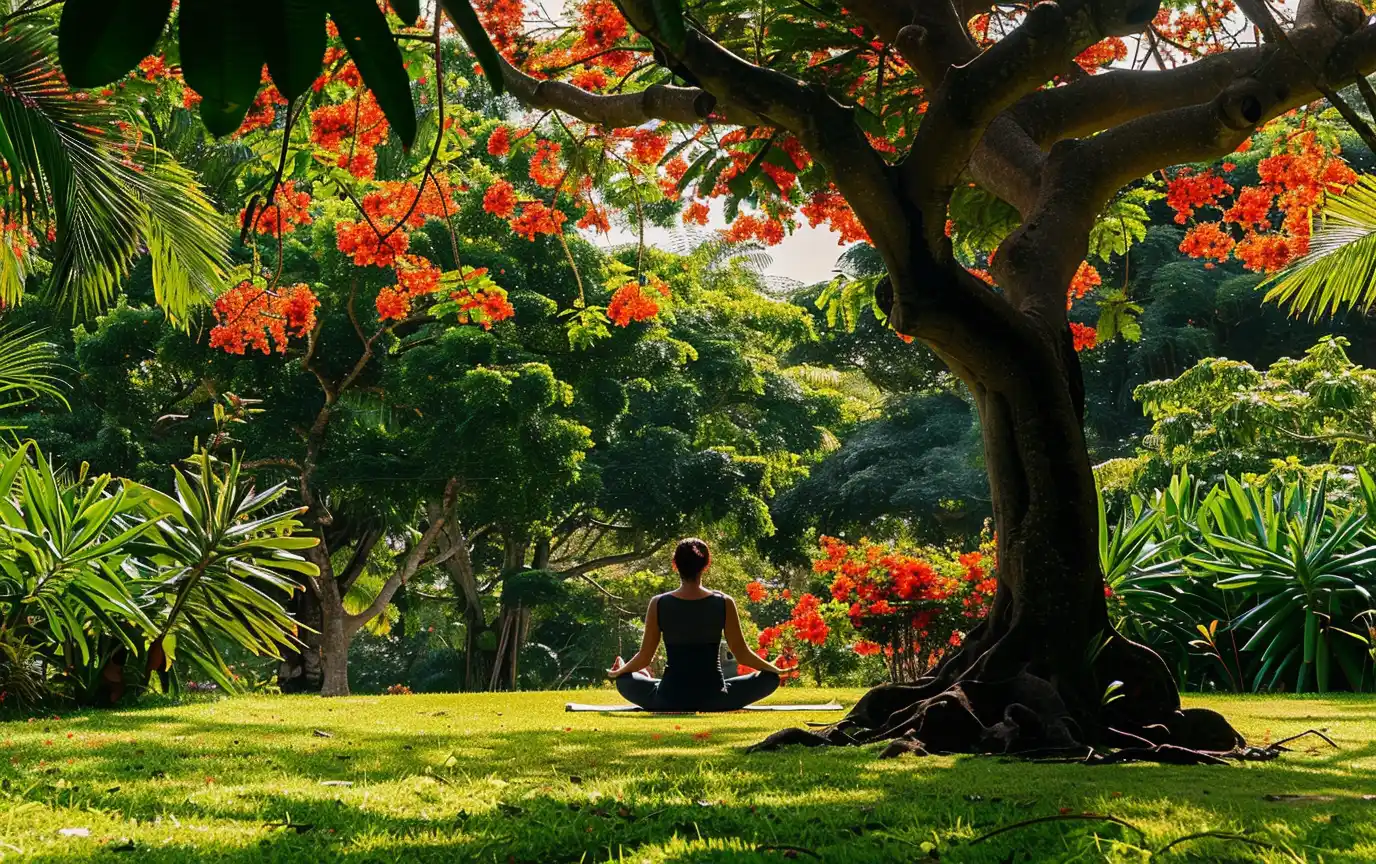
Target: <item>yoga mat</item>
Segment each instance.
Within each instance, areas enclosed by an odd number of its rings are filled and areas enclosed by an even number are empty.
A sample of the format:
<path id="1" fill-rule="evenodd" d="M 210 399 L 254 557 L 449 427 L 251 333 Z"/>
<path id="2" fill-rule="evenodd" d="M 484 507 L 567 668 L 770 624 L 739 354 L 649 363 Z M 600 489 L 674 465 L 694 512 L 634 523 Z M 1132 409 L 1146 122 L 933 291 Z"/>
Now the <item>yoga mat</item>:
<path id="1" fill-rule="evenodd" d="M 837 711 L 844 710 L 843 706 L 835 702 L 824 704 L 805 704 L 797 705 L 775 704 L 758 704 L 747 706 L 741 710 L 749 711 L 782 712 L 817 711 Z M 566 712 L 641 712 L 645 709 L 629 704 L 607 705 L 600 705 L 576 703 L 566 703 Z M 653 712 L 658 713 L 732 713 L 730 712 Z"/>

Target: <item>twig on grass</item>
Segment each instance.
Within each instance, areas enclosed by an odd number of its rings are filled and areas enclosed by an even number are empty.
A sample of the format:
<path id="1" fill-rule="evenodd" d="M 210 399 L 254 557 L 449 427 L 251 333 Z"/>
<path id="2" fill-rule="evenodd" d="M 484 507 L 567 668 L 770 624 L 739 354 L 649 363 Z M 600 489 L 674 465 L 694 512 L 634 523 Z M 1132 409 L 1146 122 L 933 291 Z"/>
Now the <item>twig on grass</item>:
<path id="1" fill-rule="evenodd" d="M 1135 832 L 1145 841 L 1146 837 L 1145 832 L 1136 826 L 1118 817 L 1108 815 L 1088 813 L 1078 814 L 1060 814 L 1029 819 L 1003 826 L 971 840 L 968 845 L 974 845 L 1006 832 L 1037 824 L 1058 821 L 1103 821 L 1112 822 L 1123 826 Z"/>
<path id="2" fill-rule="evenodd" d="M 1303 732 L 1288 737 L 1272 743 L 1267 749 L 1274 749 L 1279 748 L 1288 743 L 1309 735 L 1314 735 L 1319 737 L 1328 744 L 1335 749 L 1342 749 L 1331 738 L 1322 732 L 1314 729 L 1310 729 Z"/>
<path id="3" fill-rule="evenodd" d="M 1239 834 L 1217 831 L 1204 831 L 1191 834 L 1175 839 L 1159 849 L 1152 855 L 1161 855 L 1176 846 L 1199 839 L 1211 838 L 1215 839 L 1239 842 L 1271 850 L 1279 848 L 1274 844 Z"/>

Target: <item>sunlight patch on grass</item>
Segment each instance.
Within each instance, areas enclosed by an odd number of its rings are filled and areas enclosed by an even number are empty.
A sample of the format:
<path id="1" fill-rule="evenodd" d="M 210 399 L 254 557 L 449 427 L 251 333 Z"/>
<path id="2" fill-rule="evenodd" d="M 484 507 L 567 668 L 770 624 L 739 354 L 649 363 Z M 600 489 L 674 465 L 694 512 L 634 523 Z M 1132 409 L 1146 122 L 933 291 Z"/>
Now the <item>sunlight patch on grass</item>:
<path id="1" fill-rule="evenodd" d="M 395 696 L 327 700 L 311 697 L 253 697 L 0 724 L 0 860 L 105 861 L 114 849 L 135 853 L 139 864 L 214 859 L 223 864 L 252 861 L 779 862 L 791 845 L 838 863 L 928 860 L 932 850 L 949 861 L 1143 861 L 1174 838 L 1205 831 L 1244 834 L 1274 848 L 1216 839 L 1193 840 L 1157 860 L 1232 861 L 1376 861 L 1376 798 L 1376 754 L 1376 700 L 1359 697 L 1220 697 L 1189 700 L 1222 711 L 1255 743 L 1319 727 L 1342 745 L 1336 752 L 1312 736 L 1278 762 L 1219 768 L 1136 765 L 1095 768 L 964 757 L 876 760 L 877 747 L 744 755 L 741 748 L 782 726 L 839 716 L 753 713 L 689 717 L 565 713 L 564 701 L 612 701 L 606 692 Z M 1003 825 L 1064 812 L 1117 815 L 1145 834 L 1111 822 L 1063 820 L 1027 826 L 972 845 L 971 841 Z M 775 701 L 854 701 L 862 692 L 789 689 Z"/>

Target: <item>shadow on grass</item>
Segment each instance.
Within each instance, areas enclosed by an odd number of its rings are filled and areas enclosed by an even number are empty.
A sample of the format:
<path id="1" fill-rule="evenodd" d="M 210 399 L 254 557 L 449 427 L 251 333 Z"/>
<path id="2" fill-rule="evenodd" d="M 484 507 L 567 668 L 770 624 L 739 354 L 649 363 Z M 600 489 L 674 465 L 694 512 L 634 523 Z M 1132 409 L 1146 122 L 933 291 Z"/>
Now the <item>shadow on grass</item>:
<path id="1" fill-rule="evenodd" d="M 399 705 L 385 729 L 351 726 L 347 710 L 312 725 L 271 716 L 225 721 L 161 710 L 110 715 L 71 762 L 26 769 L 14 797 L 58 808 L 112 812 L 143 823 L 231 826 L 228 834 L 169 832 L 158 846 L 142 838 L 133 847 L 138 861 L 427 861 L 565 862 L 609 860 L 647 849 L 672 862 L 757 860 L 779 861 L 779 853 L 758 848 L 796 846 L 830 861 L 918 860 L 922 843 L 936 841 L 945 860 L 1004 862 L 1035 849 L 1037 861 L 1069 860 L 1094 849 L 1099 840 L 1140 843 L 1133 831 L 1111 823 L 1060 822 L 1033 826 L 970 847 L 966 841 L 998 826 L 1038 816 L 1092 809 L 1144 824 L 1153 846 L 1192 830 L 1265 830 L 1297 851 L 1322 850 L 1327 860 L 1362 860 L 1357 850 L 1376 848 L 1376 801 L 1376 779 L 1361 761 L 1376 758 L 1376 743 L 1299 753 L 1265 765 L 1212 768 L 1143 765 L 1100 767 L 1019 763 L 988 757 L 875 760 L 876 748 L 801 750 L 745 755 L 739 749 L 787 720 L 763 714 L 749 726 L 713 730 L 713 716 L 658 718 L 662 732 L 618 722 L 626 715 L 596 716 L 594 729 L 502 730 L 457 711 L 413 711 L 446 728 L 405 731 L 408 710 Z M 1246 848 L 1213 842 L 1190 847 L 1194 860 L 1249 860 Z M 87 845 L 27 858 L 55 862 L 103 855 Z M 1265 802 L 1265 795 L 1316 796 Z"/>

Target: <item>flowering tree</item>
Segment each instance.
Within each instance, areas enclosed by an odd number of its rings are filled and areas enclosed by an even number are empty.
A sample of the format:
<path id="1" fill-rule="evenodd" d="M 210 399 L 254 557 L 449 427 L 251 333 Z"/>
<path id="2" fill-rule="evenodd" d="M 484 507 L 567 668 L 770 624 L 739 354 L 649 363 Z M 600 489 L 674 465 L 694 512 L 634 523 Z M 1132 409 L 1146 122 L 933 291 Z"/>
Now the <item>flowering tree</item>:
<path id="1" fill-rule="evenodd" d="M 1177 689 L 1160 657 L 1112 632 L 1097 559 L 1095 490 L 1082 430 L 1083 389 L 1077 352 L 1091 336 L 1069 325 L 1067 304 L 1095 284 L 1086 262 L 1098 225 L 1120 225 L 1123 185 L 1169 165 L 1211 161 L 1233 151 L 1266 121 L 1325 97 L 1364 135 L 1376 136 L 1333 89 L 1376 69 L 1376 31 L 1355 3 L 1303 1 L 1281 22 L 1264 3 L 1221 0 L 1184 8 L 1157 0 L 1075 0 L 1009 9 L 960 0 L 794 4 L 763 9 L 734 0 L 713 0 L 692 8 L 646 0 L 579 2 L 572 20 L 527 27 L 525 4 L 508 0 L 443 3 L 494 84 L 548 115 L 563 136 L 536 150 L 537 183 L 550 189 L 550 200 L 493 200 L 523 236 L 552 231 L 568 208 L 654 209 L 653 188 L 685 198 L 684 214 L 700 220 L 706 203 L 720 200 L 737 234 L 771 242 L 801 219 L 836 230 L 842 241 L 867 239 L 882 255 L 886 274 L 873 285 L 878 305 L 899 334 L 928 344 L 970 388 L 979 407 L 998 537 L 999 590 L 988 618 L 924 685 L 876 689 L 834 732 L 838 743 L 911 733 L 943 750 L 1028 749 L 1119 741 L 1114 731 L 1167 730 L 1172 743 L 1227 748 L 1237 737 L 1220 718 L 1181 713 Z M 244 37 L 244 51 L 212 51 L 194 76 L 219 87 L 200 106 L 208 124 L 245 110 L 263 58 L 288 100 L 308 89 L 291 61 L 317 55 L 312 28 L 265 22 L 264 33 Z M 347 49 L 404 142 L 414 139 L 399 57 L 379 9 L 365 0 L 333 0 L 325 5 L 347 36 Z M 156 3 L 135 28 L 92 27 L 66 40 L 62 60 L 77 83 L 131 68 L 146 49 L 129 32 L 159 34 L 168 10 Z M 246 30 L 219 3 L 201 2 L 182 11 L 178 29 L 189 50 Z M 1262 38 L 1223 40 L 1221 23 L 1240 10 Z M 593 201 L 583 178 L 614 171 L 618 193 Z M 984 194 L 988 219 L 973 223 L 954 218 L 979 203 L 969 190 Z M 1104 68 L 1131 55 L 1128 37 L 1139 43 L 1136 68 Z M 93 3 L 67 4 L 74 22 Z M 396 3 L 408 23 L 419 3 Z M 671 131 L 684 140 L 659 147 Z"/>
<path id="2" fill-rule="evenodd" d="M 863 541 L 854 546 L 824 535 L 820 541 L 820 556 L 813 563 L 814 572 L 834 578 L 829 588 L 834 601 L 845 604 L 851 625 L 865 637 L 854 645 L 858 654 L 884 653 L 892 680 L 912 683 L 935 668 L 951 649 L 961 647 L 967 632 L 986 617 L 998 586 L 992 559 L 994 545 L 991 539 L 981 551 L 951 554 L 925 549 L 922 557 L 902 553 Z"/>

